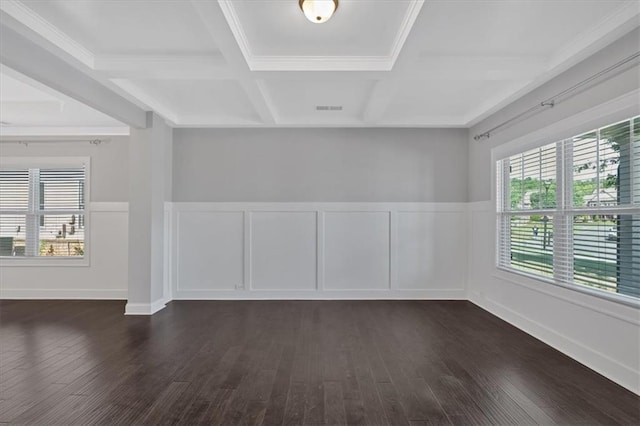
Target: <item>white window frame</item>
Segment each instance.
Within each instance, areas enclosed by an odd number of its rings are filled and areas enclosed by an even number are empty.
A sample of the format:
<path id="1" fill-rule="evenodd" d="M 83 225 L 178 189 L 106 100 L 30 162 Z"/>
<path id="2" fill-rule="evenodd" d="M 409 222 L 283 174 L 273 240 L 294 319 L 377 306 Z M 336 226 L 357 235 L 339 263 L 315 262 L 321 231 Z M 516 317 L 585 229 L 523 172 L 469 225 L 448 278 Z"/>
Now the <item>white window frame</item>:
<path id="1" fill-rule="evenodd" d="M 501 172 L 497 167 L 498 161 L 520 153 L 546 145 L 563 141 L 587 132 L 591 129 L 598 129 L 640 115 L 640 104 L 636 101 L 640 95 L 640 88 L 604 103 L 556 122 L 538 130 L 496 145 L 491 150 L 491 202 L 495 209 L 495 242 L 494 275 L 499 278 L 511 281 L 528 287 L 533 283 L 552 285 L 640 309 L 640 298 L 609 292 L 573 282 L 572 277 L 573 271 L 568 271 L 572 278 L 566 281 L 566 272 L 563 278 L 560 271 L 551 278 L 512 268 L 507 268 L 500 266 L 499 250 L 501 233 L 499 215 L 498 200 L 505 200 L 501 195 L 505 188 L 498 182 L 504 182 Z M 640 214 L 640 206 L 616 207 L 616 214 Z M 566 199 L 571 200 L 564 192 L 558 194 L 557 205 L 559 211 L 562 202 L 563 207 Z M 576 214 L 587 214 L 591 211 L 601 212 L 605 209 L 592 209 L 576 208 Z M 572 174 L 572 166 L 561 170 Z M 554 244 L 554 269 L 557 254 Z M 558 181 L 557 188 L 563 187 Z M 557 158 L 566 156 L 557 154 Z M 571 146 L 567 144 L 560 144 L 564 146 Z M 545 213 L 550 213 L 550 209 Z"/>
<path id="2" fill-rule="evenodd" d="M 90 266 L 91 248 L 91 220 L 90 187 L 91 189 L 90 157 L 34 157 L 0 157 L 0 168 L 54 168 L 75 167 L 84 166 L 85 170 L 84 201 L 84 253 L 82 257 L 46 256 L 23 256 L 18 257 L 0 256 L 0 267 L 86 267 Z M 30 203 L 35 201 L 30 197 Z"/>

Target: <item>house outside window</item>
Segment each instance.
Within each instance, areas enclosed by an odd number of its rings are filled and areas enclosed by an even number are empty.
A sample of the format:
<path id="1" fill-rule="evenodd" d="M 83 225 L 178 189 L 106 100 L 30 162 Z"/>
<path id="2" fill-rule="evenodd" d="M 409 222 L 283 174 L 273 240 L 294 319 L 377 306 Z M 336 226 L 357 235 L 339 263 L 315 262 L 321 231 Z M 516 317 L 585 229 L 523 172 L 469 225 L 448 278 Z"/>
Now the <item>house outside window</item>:
<path id="1" fill-rule="evenodd" d="M 55 260 L 60 261 L 86 259 L 88 229 L 86 217 L 86 194 L 88 171 L 88 159 L 34 158 L 3 158 L 0 164 L 0 257 L 5 265 L 6 261 L 39 260 L 50 263 Z"/>

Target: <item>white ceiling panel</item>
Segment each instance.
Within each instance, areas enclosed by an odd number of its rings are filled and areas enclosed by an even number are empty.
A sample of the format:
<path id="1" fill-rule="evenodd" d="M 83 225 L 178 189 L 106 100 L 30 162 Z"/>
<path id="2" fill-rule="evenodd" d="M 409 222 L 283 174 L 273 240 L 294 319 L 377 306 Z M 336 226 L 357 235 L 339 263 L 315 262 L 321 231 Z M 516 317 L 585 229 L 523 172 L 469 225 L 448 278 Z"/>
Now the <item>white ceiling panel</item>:
<path id="1" fill-rule="evenodd" d="M 339 7 L 332 19 L 320 25 L 301 19 L 302 15 L 297 1 L 275 1 L 235 0 L 230 3 L 236 13 L 252 54 L 260 56 L 389 56 L 392 52 L 395 40 L 411 1 L 344 1 L 339 3 Z"/>
<path id="2" fill-rule="evenodd" d="M 259 123 L 259 118 L 252 104 L 240 84 L 232 80 L 133 80 L 132 84 L 144 93 L 152 94 L 153 98 L 150 107 L 156 109 L 153 102 L 158 102 L 159 109 L 164 107 L 176 112 L 177 120 L 183 120 L 189 125 L 221 124 L 227 121 L 232 124 L 242 124 Z"/>
<path id="3" fill-rule="evenodd" d="M 366 80 L 359 81 L 316 80 L 311 82 L 303 79 L 296 80 L 278 80 L 268 81 L 263 84 L 280 122 L 294 124 L 317 124 L 338 123 L 345 124 L 362 122 L 362 114 L 370 95 L 375 82 Z"/>
<path id="4" fill-rule="evenodd" d="M 38 43 L 66 60 L 75 59 L 81 70 L 138 105 L 157 112 L 175 126 L 397 126 L 451 126 L 468 127 L 604 47 L 640 27 L 640 1 L 629 0 L 341 0 L 334 16 L 327 23 L 315 24 L 306 20 L 296 0 L 1 0 L 0 18 L 8 16 Z M 11 101 L 15 96 L 8 87 L 3 94 L 3 113 L 23 116 L 29 109 L 44 120 L 47 110 L 55 117 L 56 99 L 38 99 L 39 94 L 31 93 L 32 100 Z M 318 111 L 317 105 L 343 109 Z M 26 88 L 18 97 L 27 97 Z"/>
<path id="5" fill-rule="evenodd" d="M 551 1 L 545 0 L 491 1 L 458 0 L 454 1 L 430 1 L 424 7 L 423 13 L 425 25 L 415 29 L 415 35 L 421 42 L 423 46 L 422 52 L 437 55 L 534 55 L 550 55 L 558 48 L 584 33 L 591 31 L 605 20 L 611 12 L 628 2 L 617 0 L 601 0 L 583 1 L 559 0 Z"/>
<path id="6" fill-rule="evenodd" d="M 385 113 L 385 120 L 392 123 L 410 123 L 420 118 L 429 122 L 447 117 L 465 116 L 472 112 L 474 107 L 494 98 L 511 90 L 510 84 L 515 88 L 523 86 L 521 82 L 512 82 L 508 84 L 502 81 L 454 81 L 442 80 L 438 81 L 424 80 L 409 80 L 402 83 L 396 94 L 391 101 Z"/>
<path id="7" fill-rule="evenodd" d="M 31 129 L 47 127 L 68 128 L 89 127 L 112 128 L 116 132 L 123 128 L 123 124 L 100 112 L 37 83 L 9 69 L 3 67 L 0 71 L 0 120 L 2 124 L 0 136 L 12 135 L 16 132 L 24 133 L 26 127 Z"/>

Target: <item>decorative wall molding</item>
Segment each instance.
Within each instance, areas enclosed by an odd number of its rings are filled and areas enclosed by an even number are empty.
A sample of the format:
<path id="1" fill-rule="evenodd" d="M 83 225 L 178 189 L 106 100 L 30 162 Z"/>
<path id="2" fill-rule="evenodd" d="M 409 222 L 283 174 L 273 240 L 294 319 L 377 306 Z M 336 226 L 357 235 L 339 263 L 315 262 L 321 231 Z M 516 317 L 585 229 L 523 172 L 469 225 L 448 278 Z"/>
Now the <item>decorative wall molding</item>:
<path id="1" fill-rule="evenodd" d="M 374 56 L 312 56 L 296 55 L 288 56 L 266 55 L 256 55 L 252 53 L 250 45 L 234 7 L 232 0 L 217 0 L 228 24 L 249 67 L 253 71 L 388 71 L 392 69 L 401 50 L 424 3 L 424 0 L 416 0 L 408 3 L 406 12 L 394 40 L 391 50 L 388 55 Z"/>
<path id="2" fill-rule="evenodd" d="M 466 252 L 458 249 L 466 246 L 467 203 L 172 203 L 165 207 L 172 211 L 172 243 L 169 257 L 172 295 L 173 299 L 384 299 L 462 299 L 466 297 Z"/>
<path id="3" fill-rule="evenodd" d="M 326 290 L 322 291 L 308 290 L 277 290 L 265 291 L 255 290 L 251 291 L 233 290 L 224 291 L 214 290 L 182 290 L 179 295 L 174 297 L 173 300 L 466 300 L 465 289 L 448 289 L 413 290 Z"/>
<path id="4" fill-rule="evenodd" d="M 174 202 L 165 204 L 173 211 L 419 211 L 430 212 L 467 211 L 468 203 L 462 202 L 347 202 Z"/>

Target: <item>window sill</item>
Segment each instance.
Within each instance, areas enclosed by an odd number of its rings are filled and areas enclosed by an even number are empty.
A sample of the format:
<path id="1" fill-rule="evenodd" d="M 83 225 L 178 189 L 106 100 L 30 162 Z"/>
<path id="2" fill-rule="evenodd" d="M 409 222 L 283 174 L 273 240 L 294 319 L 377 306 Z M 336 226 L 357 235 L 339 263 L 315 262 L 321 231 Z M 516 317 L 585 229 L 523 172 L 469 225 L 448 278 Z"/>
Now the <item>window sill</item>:
<path id="1" fill-rule="evenodd" d="M 634 297 L 612 293 L 578 284 L 571 284 L 559 282 L 551 278 L 547 278 L 514 269 L 496 266 L 493 276 L 528 288 L 532 290 L 548 294 L 557 297 L 557 295 L 550 293 L 547 289 L 540 287 L 539 283 L 542 283 L 588 295 L 597 298 L 631 307 L 636 309 L 640 309 L 640 299 Z M 574 303 L 568 297 L 566 300 Z"/>
<path id="2" fill-rule="evenodd" d="M 89 267 L 90 263 L 87 255 L 82 258 L 75 258 L 63 257 L 49 258 L 45 257 L 41 258 L 27 258 L 5 257 L 0 257 L 0 267 Z"/>

